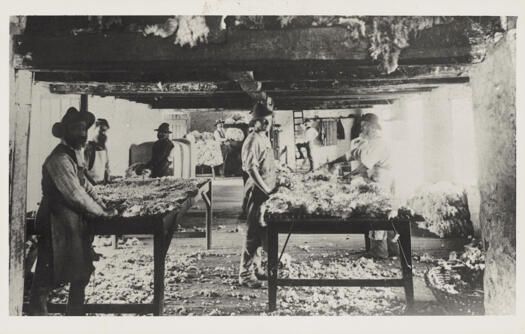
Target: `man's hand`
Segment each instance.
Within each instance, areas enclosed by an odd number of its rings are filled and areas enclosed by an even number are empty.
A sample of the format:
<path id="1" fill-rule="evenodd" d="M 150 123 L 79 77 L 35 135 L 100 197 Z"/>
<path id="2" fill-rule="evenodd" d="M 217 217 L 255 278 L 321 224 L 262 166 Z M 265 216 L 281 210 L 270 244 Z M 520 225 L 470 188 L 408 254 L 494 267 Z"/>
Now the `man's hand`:
<path id="1" fill-rule="evenodd" d="M 113 217 L 117 215 L 118 215 L 118 211 L 116 209 L 112 209 L 108 208 L 104 210 L 104 217 L 109 217 L 107 218 Z"/>

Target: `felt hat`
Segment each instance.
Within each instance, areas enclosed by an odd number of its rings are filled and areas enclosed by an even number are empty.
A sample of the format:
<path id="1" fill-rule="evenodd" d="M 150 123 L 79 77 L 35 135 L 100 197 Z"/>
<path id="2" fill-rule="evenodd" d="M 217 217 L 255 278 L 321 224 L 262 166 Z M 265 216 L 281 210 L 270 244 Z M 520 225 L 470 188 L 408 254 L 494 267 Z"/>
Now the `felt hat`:
<path id="1" fill-rule="evenodd" d="M 377 115 L 372 113 L 367 113 L 361 117 L 361 122 L 365 121 L 376 126 L 377 128 L 381 129 L 381 127 L 379 123 L 379 119 Z"/>
<path id="2" fill-rule="evenodd" d="M 265 104 L 261 102 L 257 102 L 253 107 L 251 113 L 253 118 L 261 118 L 272 115 L 273 113 Z"/>
<path id="3" fill-rule="evenodd" d="M 221 119 L 219 119 L 215 121 L 215 126 L 217 126 L 219 124 L 225 124 L 225 121 Z"/>
<path id="4" fill-rule="evenodd" d="M 75 107 L 70 107 L 66 112 L 61 121 L 54 124 L 52 128 L 52 135 L 58 138 L 63 138 L 64 134 L 65 134 L 65 130 L 68 125 L 83 121 L 86 123 L 86 128 L 88 129 L 94 124 L 95 120 L 95 116 L 91 112 L 85 111 L 78 111 Z"/>
<path id="5" fill-rule="evenodd" d="M 164 123 L 160 124 L 158 128 L 153 131 L 156 131 L 160 132 L 173 133 L 170 130 L 169 125 L 168 123 Z"/>
<path id="6" fill-rule="evenodd" d="M 108 129 L 110 128 L 109 124 L 107 120 L 103 118 L 100 118 L 96 120 L 95 125 L 98 126 L 104 126 L 108 128 Z"/>

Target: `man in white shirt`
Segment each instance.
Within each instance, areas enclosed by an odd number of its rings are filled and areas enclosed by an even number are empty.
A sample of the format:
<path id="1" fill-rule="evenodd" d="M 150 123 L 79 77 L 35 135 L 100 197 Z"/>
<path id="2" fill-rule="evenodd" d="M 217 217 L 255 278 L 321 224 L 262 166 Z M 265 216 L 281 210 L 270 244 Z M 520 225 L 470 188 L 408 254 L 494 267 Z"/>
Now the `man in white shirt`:
<path id="1" fill-rule="evenodd" d="M 95 124 L 98 131 L 94 139 L 88 142 L 85 149 L 85 159 L 87 170 L 87 177 L 92 184 L 99 184 L 108 182 L 110 174 L 109 163 L 109 157 L 106 145 L 107 139 L 107 131 L 110 129 L 109 124 L 106 119 L 98 119 Z"/>
<path id="2" fill-rule="evenodd" d="M 307 157 L 309 161 L 310 165 L 309 171 L 316 169 L 319 165 L 318 160 L 319 162 L 318 150 L 321 145 L 319 138 L 319 133 L 315 127 L 312 119 L 305 119 L 305 125 L 306 129 L 304 135 L 307 146 Z"/>
<path id="3" fill-rule="evenodd" d="M 351 176 L 359 176 L 377 183 L 386 193 L 394 194 L 394 180 L 391 168 L 391 153 L 388 144 L 381 136 L 381 127 L 377 115 L 368 113 L 361 118 L 361 132 L 358 138 L 352 139 L 350 151 L 346 153 L 344 157 L 331 162 L 329 165 L 345 160 L 353 162 Z M 391 231 L 370 231 L 371 246 L 366 257 L 382 258 L 386 258 L 397 255 L 398 248 L 393 241 L 395 233 Z"/>

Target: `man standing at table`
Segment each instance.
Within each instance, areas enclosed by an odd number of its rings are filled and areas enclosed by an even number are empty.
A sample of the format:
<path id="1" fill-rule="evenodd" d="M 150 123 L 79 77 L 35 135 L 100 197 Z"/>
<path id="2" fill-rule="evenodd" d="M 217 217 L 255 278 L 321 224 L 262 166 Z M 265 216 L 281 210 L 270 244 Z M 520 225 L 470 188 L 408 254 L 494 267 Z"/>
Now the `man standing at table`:
<path id="1" fill-rule="evenodd" d="M 222 120 L 217 120 L 215 123 L 216 130 L 214 132 L 214 139 L 219 143 L 221 147 L 221 151 L 223 159 L 223 163 L 221 168 L 220 169 L 222 176 L 226 176 L 226 172 L 227 170 L 226 166 L 228 159 L 228 155 L 230 148 L 228 140 L 226 137 L 224 127 L 224 123 L 226 123 Z"/>
<path id="2" fill-rule="evenodd" d="M 156 177 L 173 176 L 173 172 L 172 159 L 171 153 L 174 146 L 168 135 L 172 133 L 170 130 L 168 123 L 163 123 L 154 131 L 157 131 L 157 136 L 158 140 L 153 144 L 152 151 L 152 156 L 150 160 L 144 167 L 151 170 L 151 177 Z M 139 170 L 139 174 L 143 173 Z"/>
<path id="3" fill-rule="evenodd" d="M 36 218 L 36 228 L 39 233 L 37 263 L 30 296 L 30 315 L 47 315 L 47 301 L 50 290 L 66 283 L 70 283 L 67 311 L 67 315 L 84 315 L 83 306 L 86 286 L 94 269 L 93 262 L 96 258 L 92 246 L 93 237 L 90 232 L 85 218 L 87 214 L 98 216 L 109 217 L 116 214 L 116 210 L 108 210 L 95 194 L 91 185 L 85 178 L 84 161 L 81 150 L 87 139 L 87 131 L 94 122 L 94 114 L 84 111 L 80 112 L 73 107 L 68 109 L 60 123 L 54 123 L 52 130 L 53 135 L 61 140 L 44 162 L 42 172 L 42 187 L 43 197 Z"/>
<path id="4" fill-rule="evenodd" d="M 109 166 L 109 158 L 106 145 L 107 139 L 107 131 L 110 129 L 109 124 L 106 119 L 98 119 L 95 124 L 98 131 L 94 139 L 88 142 L 85 149 L 85 159 L 87 170 L 87 176 L 92 184 L 96 184 L 107 183 L 109 180 L 110 171 Z"/>
<path id="5" fill-rule="evenodd" d="M 254 107 L 251 121 L 254 131 L 248 135 L 243 145 L 241 154 L 242 158 L 242 168 L 249 176 L 245 184 L 244 193 L 244 200 L 248 226 L 241 256 L 239 276 L 239 284 L 252 288 L 257 288 L 261 286 L 260 280 L 267 280 L 267 274 L 261 266 L 260 247 L 267 251 L 267 229 L 264 223 L 261 211 L 261 206 L 269 197 L 276 187 L 276 172 L 274 155 L 271 143 L 267 133 L 271 126 L 273 113 L 263 103 L 257 103 Z"/>
<path id="6" fill-rule="evenodd" d="M 333 161 L 328 165 L 332 165 L 337 162 L 350 161 L 354 162 L 352 169 L 351 176 L 360 176 L 369 181 L 375 182 L 382 188 L 384 192 L 394 195 L 394 180 L 391 163 L 391 152 L 388 143 L 382 138 L 378 116 L 372 113 L 367 113 L 360 118 L 361 132 L 359 136 L 351 141 L 351 150 L 344 156 Z M 369 236 L 371 240 L 370 249 L 365 255 L 365 257 L 384 259 L 389 257 L 398 255 L 398 248 L 395 242 L 395 233 L 392 231 L 370 231 Z M 394 209 L 390 214 L 394 216 L 397 211 Z"/>

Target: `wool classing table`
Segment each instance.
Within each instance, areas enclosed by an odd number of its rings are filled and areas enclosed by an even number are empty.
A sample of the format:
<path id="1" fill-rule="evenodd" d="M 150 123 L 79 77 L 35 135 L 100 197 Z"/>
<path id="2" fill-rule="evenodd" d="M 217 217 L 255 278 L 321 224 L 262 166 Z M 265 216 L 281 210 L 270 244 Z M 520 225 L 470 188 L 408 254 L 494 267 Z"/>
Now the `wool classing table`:
<path id="1" fill-rule="evenodd" d="M 298 218 L 281 215 L 267 215 L 266 221 L 268 225 L 268 294 L 270 311 L 276 310 L 277 292 L 278 286 L 322 286 L 345 287 L 362 287 L 366 286 L 375 287 L 404 287 L 408 309 L 412 309 L 414 298 L 411 251 L 410 219 L 404 219 L 354 218 L 343 219 L 339 218 L 316 218 L 302 217 Z M 365 234 L 365 241 L 367 233 L 372 230 L 394 230 L 399 234 L 400 256 L 402 275 L 402 279 L 283 279 L 278 277 L 278 240 L 279 234 Z"/>
<path id="2" fill-rule="evenodd" d="M 153 253 L 154 265 L 154 291 L 153 302 L 148 304 L 84 304 L 86 313 L 130 313 L 162 315 L 164 307 L 164 292 L 165 258 L 176 228 L 189 208 L 193 206 L 200 196 L 206 204 L 206 234 L 207 248 L 209 249 L 211 245 L 212 201 L 212 180 L 203 180 L 198 186 L 197 192 L 189 196 L 181 203 L 181 208 L 160 215 L 137 217 L 116 217 L 109 219 L 91 219 L 90 224 L 92 233 L 96 235 L 123 235 L 130 234 L 153 235 L 154 239 Z M 49 313 L 66 313 L 66 304 L 48 304 Z M 27 235 L 35 235 L 36 231 L 34 221 L 28 221 L 27 228 Z M 183 232 L 177 233 L 176 237 L 190 236 Z"/>

